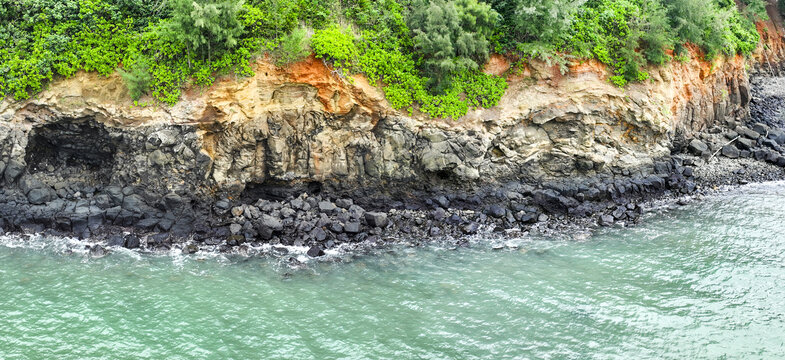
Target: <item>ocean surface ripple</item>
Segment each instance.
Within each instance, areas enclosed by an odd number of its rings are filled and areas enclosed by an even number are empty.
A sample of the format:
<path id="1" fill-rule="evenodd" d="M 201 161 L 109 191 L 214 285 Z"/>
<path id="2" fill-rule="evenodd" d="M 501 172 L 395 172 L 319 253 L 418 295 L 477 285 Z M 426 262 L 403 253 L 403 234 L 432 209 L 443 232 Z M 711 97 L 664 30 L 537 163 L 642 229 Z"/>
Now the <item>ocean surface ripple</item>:
<path id="1" fill-rule="evenodd" d="M 300 268 L 291 268 L 284 259 L 272 257 L 243 258 L 209 254 L 152 256 L 118 249 L 104 258 L 91 258 L 79 240 L 39 237 L 0 236 L 0 359 L 119 359 L 229 359 L 287 358 L 304 359 L 475 359 L 785 359 L 785 182 L 748 186 L 677 209 L 649 215 L 640 227 L 601 229 L 582 242 L 532 237 L 509 240 L 500 251 L 494 239 L 475 239 L 469 248 L 395 246 L 365 254 L 331 254 L 329 261 L 310 261 Z"/>

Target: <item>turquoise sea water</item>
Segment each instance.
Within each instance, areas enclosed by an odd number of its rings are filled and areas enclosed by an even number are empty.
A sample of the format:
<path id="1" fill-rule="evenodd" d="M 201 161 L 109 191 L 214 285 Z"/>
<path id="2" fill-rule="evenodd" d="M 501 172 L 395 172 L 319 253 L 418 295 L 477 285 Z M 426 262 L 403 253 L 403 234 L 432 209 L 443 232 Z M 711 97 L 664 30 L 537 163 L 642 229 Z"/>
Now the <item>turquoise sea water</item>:
<path id="1" fill-rule="evenodd" d="M 470 248 L 422 247 L 392 247 L 367 254 L 309 263 L 304 269 L 290 269 L 283 260 L 271 258 L 244 259 L 215 256 L 150 256 L 121 250 L 99 259 L 63 249 L 84 246 L 71 239 L 3 237 L 0 244 L 0 359 L 265 359 L 269 358 L 316 359 L 766 359 L 785 359 L 785 183 L 753 185 L 672 211 L 650 216 L 636 228 L 600 230 L 584 242 L 529 237 L 509 241 L 505 250 L 492 250 L 493 239 L 474 239 Z"/>

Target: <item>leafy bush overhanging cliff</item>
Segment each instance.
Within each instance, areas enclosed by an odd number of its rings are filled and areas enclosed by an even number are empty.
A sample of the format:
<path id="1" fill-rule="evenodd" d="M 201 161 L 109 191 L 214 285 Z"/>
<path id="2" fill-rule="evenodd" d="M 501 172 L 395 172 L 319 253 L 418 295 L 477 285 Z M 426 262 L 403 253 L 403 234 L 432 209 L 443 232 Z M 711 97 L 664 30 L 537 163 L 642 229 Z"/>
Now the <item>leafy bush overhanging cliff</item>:
<path id="1" fill-rule="evenodd" d="M 462 117 L 470 108 L 495 106 L 508 86 L 504 78 L 480 72 L 491 53 L 500 53 L 521 64 L 535 58 L 560 66 L 563 72 L 570 60 L 594 58 L 609 66 L 612 82 L 620 86 L 649 78 L 645 68 L 685 57 L 687 43 L 700 47 L 708 61 L 715 57 L 752 53 L 760 40 L 754 22 L 766 18 L 766 0 L 743 0 L 740 7 L 732 0 L 267 0 L 0 0 L 0 97 L 30 98 L 57 76 L 69 77 L 81 69 L 107 75 L 119 70 L 135 100 L 147 93 L 160 103 L 175 104 L 188 84 L 207 87 L 221 74 L 254 75 L 249 61 L 264 53 L 270 53 L 279 67 L 303 59 L 311 52 L 336 69 L 339 77 L 361 72 L 382 88 L 393 107 L 414 112 L 415 107 L 434 117 Z"/>

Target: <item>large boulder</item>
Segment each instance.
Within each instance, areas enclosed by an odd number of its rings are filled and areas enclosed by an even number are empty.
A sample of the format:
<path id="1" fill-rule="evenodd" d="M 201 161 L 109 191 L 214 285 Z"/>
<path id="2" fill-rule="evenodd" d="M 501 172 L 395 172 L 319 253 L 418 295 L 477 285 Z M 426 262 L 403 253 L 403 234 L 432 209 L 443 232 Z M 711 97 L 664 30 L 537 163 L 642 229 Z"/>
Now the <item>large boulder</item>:
<path id="1" fill-rule="evenodd" d="M 506 214 L 506 209 L 501 206 L 497 204 L 496 204 L 489 206 L 486 210 L 486 214 L 492 217 L 497 218 L 501 218 L 505 216 Z"/>
<path id="2" fill-rule="evenodd" d="M 761 135 L 761 134 L 744 126 L 737 126 L 735 130 L 740 135 L 754 140 L 758 139 Z"/>
<path id="3" fill-rule="evenodd" d="M 755 123 L 752 128 L 752 130 L 756 132 L 760 135 L 763 136 L 767 136 L 770 130 L 769 126 L 766 125 L 761 123 Z"/>
<path id="4" fill-rule="evenodd" d="M 100 245 L 96 245 L 92 247 L 91 247 L 89 251 L 90 256 L 93 258 L 100 258 L 106 256 L 108 253 L 107 249 Z"/>
<path id="5" fill-rule="evenodd" d="M 266 214 L 261 217 L 260 221 L 260 225 L 275 231 L 281 231 L 283 228 L 283 224 L 280 219 L 277 218 Z"/>
<path id="6" fill-rule="evenodd" d="M 689 150 L 694 154 L 699 156 L 708 151 L 709 148 L 707 144 L 706 144 L 702 141 L 698 139 L 694 139 L 690 141 L 689 146 Z"/>
<path id="7" fill-rule="evenodd" d="M 753 148 L 757 145 L 756 141 L 745 138 L 739 138 L 736 143 L 740 149 L 749 150 Z"/>
<path id="8" fill-rule="evenodd" d="M 344 226 L 344 231 L 350 234 L 355 234 L 360 232 L 360 228 L 361 226 L 359 222 L 355 221 L 349 221 L 351 222 L 347 222 Z"/>
<path id="9" fill-rule="evenodd" d="M 40 181 L 36 179 L 29 176 L 23 176 L 19 181 L 19 187 L 23 192 L 24 194 L 28 194 L 31 190 L 35 189 L 39 189 L 48 187 Z"/>
<path id="10" fill-rule="evenodd" d="M 5 168 L 4 177 L 7 183 L 11 183 L 15 181 L 19 178 L 24 171 L 25 167 L 22 163 L 16 160 L 12 159 L 8 163 Z"/>
<path id="11" fill-rule="evenodd" d="M 122 206 L 123 209 L 134 213 L 140 214 L 145 212 L 146 205 L 142 197 L 138 195 L 134 194 L 127 196 L 123 199 Z"/>
<path id="12" fill-rule="evenodd" d="M 383 228 L 387 226 L 389 222 L 386 213 L 376 212 L 369 212 L 365 214 L 365 219 L 369 226 Z"/>
<path id="13" fill-rule="evenodd" d="M 28 200 L 31 204 L 38 205 L 42 205 L 54 200 L 58 198 L 55 192 L 51 189 L 47 187 L 43 187 L 30 190 L 27 195 Z"/>
<path id="14" fill-rule="evenodd" d="M 354 204 L 352 199 L 339 199 L 335 201 L 336 206 L 337 206 L 344 209 L 348 209 Z"/>
<path id="15" fill-rule="evenodd" d="M 557 191 L 550 189 L 546 189 L 542 190 L 535 190 L 533 193 L 533 197 L 534 203 L 540 206 L 549 212 L 554 213 L 559 213 L 568 212 L 570 208 L 572 208 L 578 205 L 578 201 L 570 197 L 563 196 Z"/>
<path id="16" fill-rule="evenodd" d="M 112 205 L 121 205 L 123 202 L 124 196 L 122 187 L 116 186 L 110 186 L 105 188 L 104 193 L 110 198 Z"/>
<path id="17" fill-rule="evenodd" d="M 768 133 L 768 138 L 774 140 L 777 144 L 781 145 L 785 145 L 785 131 L 784 131 L 780 129 L 773 129 Z"/>
<path id="18" fill-rule="evenodd" d="M 170 155 L 166 154 L 160 150 L 154 150 L 148 157 L 149 162 L 154 165 L 161 167 L 165 167 L 172 162 L 172 158 Z"/>
<path id="19" fill-rule="evenodd" d="M 167 129 L 152 133 L 148 139 L 148 143 L 156 147 L 166 147 L 174 145 L 179 142 L 181 137 L 179 132 L 175 130 Z"/>
<path id="20" fill-rule="evenodd" d="M 465 234 L 469 235 L 476 234 L 479 230 L 480 227 L 478 223 L 474 222 L 471 222 L 461 227 L 462 232 Z"/>
<path id="21" fill-rule="evenodd" d="M 124 237 L 124 247 L 128 248 L 129 249 L 135 249 L 140 247 L 141 243 L 140 238 L 135 235 L 131 234 Z"/>
<path id="22" fill-rule="evenodd" d="M 121 235 L 113 235 L 108 238 L 107 242 L 107 246 L 110 246 L 123 247 L 125 243 L 125 238 Z"/>
<path id="23" fill-rule="evenodd" d="M 180 210 L 183 204 L 183 200 L 179 195 L 172 193 L 166 195 L 163 199 L 165 208 L 171 211 L 176 210 Z"/>
<path id="24" fill-rule="evenodd" d="M 738 158 L 740 154 L 739 149 L 734 146 L 731 144 L 732 145 L 727 145 L 723 146 L 721 152 L 723 156 L 734 159 Z"/>
<path id="25" fill-rule="evenodd" d="M 325 255 L 324 251 L 318 246 L 317 245 L 313 245 L 307 252 L 307 255 L 310 257 L 320 257 Z"/>
<path id="26" fill-rule="evenodd" d="M 318 204 L 320 212 L 333 212 L 337 207 L 335 204 L 329 201 L 322 201 Z"/>

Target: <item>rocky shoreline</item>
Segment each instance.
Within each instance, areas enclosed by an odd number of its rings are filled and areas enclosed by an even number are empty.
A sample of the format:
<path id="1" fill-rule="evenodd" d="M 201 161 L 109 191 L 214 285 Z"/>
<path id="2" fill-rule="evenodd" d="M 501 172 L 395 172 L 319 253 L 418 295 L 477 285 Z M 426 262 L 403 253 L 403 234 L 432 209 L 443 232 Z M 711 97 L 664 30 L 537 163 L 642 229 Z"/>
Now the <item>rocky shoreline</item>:
<path id="1" fill-rule="evenodd" d="M 751 112 L 755 118 L 741 124 L 732 119 L 714 126 L 682 144 L 674 142 L 673 155 L 655 162 L 652 171 L 534 184 L 515 181 L 469 192 L 441 192 L 437 189 L 421 191 L 407 198 L 365 199 L 331 194 L 324 189 L 306 189 L 300 195 L 277 199 L 269 194 L 263 199 L 222 199 L 189 213 L 177 212 L 184 208 L 183 199 L 174 194 L 164 196 L 158 208 L 144 208 L 145 202 L 132 186 L 97 189 L 54 186 L 55 195 L 41 190 L 42 184 L 24 177 L 13 163 L 6 165 L 4 174 L 6 183 L 17 181 L 29 203 L 49 207 L 61 198 L 78 197 L 81 191 L 93 200 L 72 203 L 74 213 L 82 215 L 47 223 L 32 210 L 19 212 L 16 219 L 0 218 L 0 229 L 14 233 L 34 233 L 48 235 L 90 237 L 92 255 L 101 256 L 115 246 L 160 253 L 174 250 L 184 253 L 211 252 L 258 255 L 265 244 L 267 253 L 286 256 L 286 246 L 305 247 L 309 257 L 318 257 L 342 244 L 364 248 L 403 242 L 414 245 L 433 242 L 446 242 L 456 246 L 467 246 L 469 236 L 520 237 L 529 234 L 584 234 L 598 227 L 635 225 L 652 204 L 684 204 L 686 200 L 738 185 L 785 179 L 785 133 L 782 129 L 783 98 L 770 88 L 781 86 L 785 79 L 772 78 L 757 82 L 759 96 L 751 101 Z M 7 215 L 9 206 L 18 206 L 7 199 L 11 191 L 5 189 L 0 191 L 1 207 Z M 90 214 L 100 208 L 104 215 L 98 220 Z M 181 225 L 180 217 L 200 220 Z M 147 211 L 158 214 L 144 217 Z M 62 227 L 67 221 L 71 231 Z"/>
<path id="2" fill-rule="evenodd" d="M 101 255 L 114 246 L 153 252 L 214 252 L 247 254 L 266 246 L 270 252 L 283 252 L 286 245 L 307 248 L 307 256 L 318 257 L 339 246 L 380 246 L 401 241 L 413 244 L 441 241 L 464 247 L 472 236 L 517 237 L 529 234 L 584 233 L 599 226 L 626 226 L 637 223 L 653 202 L 677 202 L 691 196 L 709 193 L 723 186 L 785 179 L 785 79 L 760 72 L 750 80 L 735 73 L 712 80 L 731 91 L 712 90 L 717 98 L 693 95 L 669 132 L 652 123 L 647 112 L 656 107 L 642 100 L 626 99 L 626 116 L 604 113 L 618 105 L 601 103 L 593 108 L 573 104 L 534 112 L 524 120 L 485 121 L 486 132 L 419 123 L 393 116 L 367 123 L 366 115 L 355 113 L 334 117 L 315 112 L 286 120 L 269 114 L 266 121 L 254 121 L 242 126 L 215 122 L 142 126 L 113 126 L 107 116 L 83 111 L 98 108 L 79 105 L 80 116 L 68 117 L 36 102 L 14 111 L 0 127 L 0 233 L 47 234 L 89 239 L 94 254 Z M 342 137 L 341 147 L 328 148 L 323 136 Z M 365 129 L 371 135 L 346 133 L 344 128 Z M 416 134 L 411 131 L 415 125 L 423 127 Z"/>
<path id="3" fill-rule="evenodd" d="M 498 204 L 486 205 L 477 210 L 445 208 L 437 202 L 446 200 L 447 196 L 437 196 L 430 208 L 394 209 L 384 212 L 369 212 L 349 199 L 332 200 L 319 196 L 302 195 L 286 201 L 259 200 L 254 204 L 234 204 L 222 199 L 215 204 L 216 213 L 230 220 L 227 226 L 216 231 L 182 236 L 162 232 L 142 231 L 135 227 L 104 226 L 92 236 L 80 242 L 91 257 L 101 257 L 119 248 L 155 254 L 223 254 L 247 257 L 272 256 L 285 259 L 288 266 L 297 267 L 304 265 L 296 249 L 302 249 L 302 256 L 317 258 L 331 251 L 358 253 L 397 244 L 412 246 L 439 244 L 453 248 L 470 246 L 473 238 L 492 239 L 496 247 L 503 248 L 503 239 L 523 238 L 529 235 L 546 236 L 579 240 L 587 238 L 598 228 L 612 226 L 636 226 L 648 212 L 676 208 L 716 193 L 731 190 L 743 185 L 770 181 L 785 180 L 785 169 L 775 164 L 749 158 L 718 157 L 708 163 L 695 155 L 682 155 L 673 160 L 674 169 L 686 162 L 697 166 L 681 165 L 681 169 L 693 169 L 693 176 L 686 177 L 674 187 L 655 188 L 639 187 L 643 192 L 634 188 L 641 181 L 629 181 L 630 191 L 626 197 L 609 198 L 602 201 L 585 201 L 564 212 L 549 212 L 541 205 L 531 205 L 509 218 L 512 209 Z M 41 228 L 12 231 L 6 235 L 73 236 L 68 232 Z M 569 210 L 579 208 L 596 210 L 581 214 Z M 256 228 L 270 233 L 253 233 Z M 617 182 L 611 186 L 624 185 Z"/>

